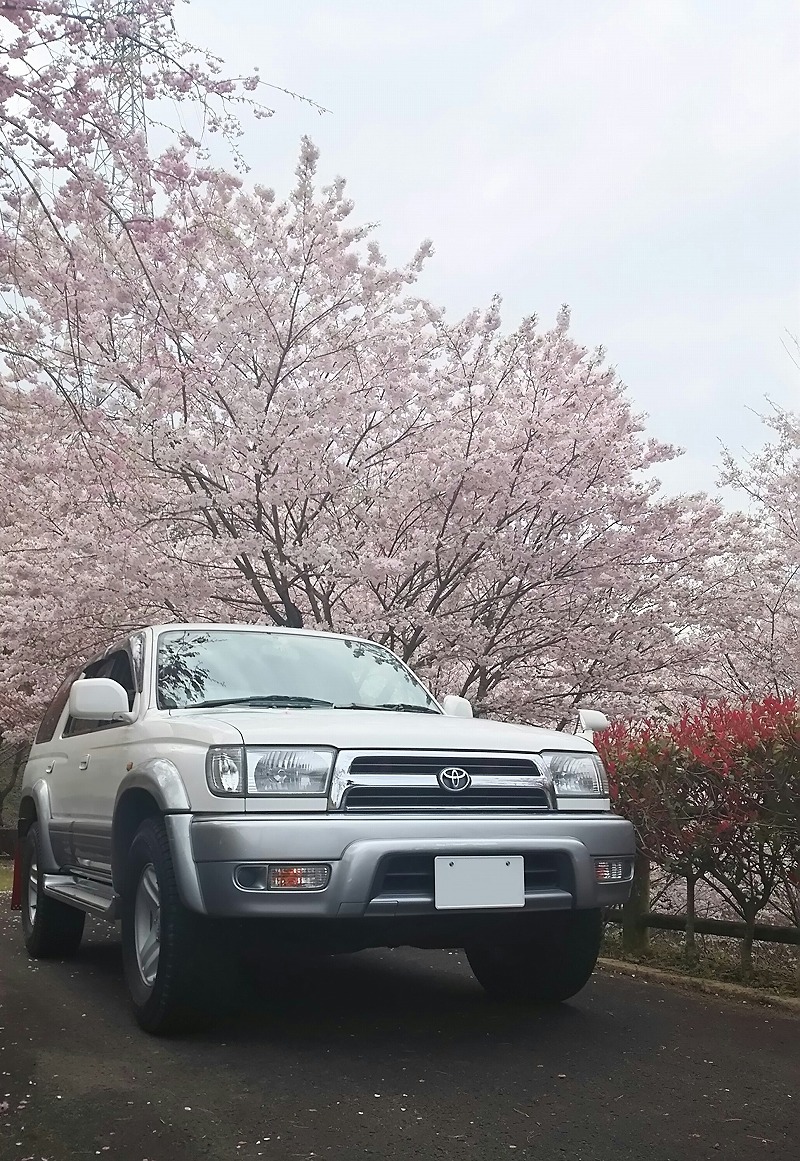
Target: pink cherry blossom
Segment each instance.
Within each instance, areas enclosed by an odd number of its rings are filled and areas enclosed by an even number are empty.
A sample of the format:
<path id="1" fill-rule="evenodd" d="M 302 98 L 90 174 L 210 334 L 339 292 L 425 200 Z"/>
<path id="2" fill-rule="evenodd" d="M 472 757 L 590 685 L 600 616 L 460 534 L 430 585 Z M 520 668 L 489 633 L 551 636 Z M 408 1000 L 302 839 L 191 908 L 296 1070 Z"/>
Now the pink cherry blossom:
<path id="1" fill-rule="evenodd" d="M 343 180 L 318 188 L 314 143 L 303 140 L 293 188 L 286 200 L 210 164 L 198 144 L 179 134 L 153 158 L 142 140 L 124 139 L 105 98 L 106 73 L 94 50 L 108 24 L 75 20 L 66 4 L 13 12 L 11 46 L 0 59 L 0 114 L 15 161 L 0 170 L 2 355 L 0 359 L 0 653 L 0 729 L 25 731 L 70 666 L 132 625 L 163 618 L 220 618 L 341 629 L 384 640 L 440 691 L 464 693 L 493 715 L 561 722 L 587 701 L 628 709 L 691 696 L 718 672 L 719 643 L 730 630 L 730 582 L 741 525 L 704 496 L 664 497 L 652 472 L 677 452 L 649 437 L 603 352 L 586 350 L 573 338 L 566 307 L 548 329 L 531 317 L 507 331 L 499 298 L 455 321 L 419 296 L 415 284 L 432 251 L 427 241 L 401 266 L 387 264 L 371 231 L 356 222 Z M 218 62 L 181 44 L 169 26 L 170 3 L 141 0 L 141 26 L 147 36 L 144 87 L 155 96 L 201 100 L 215 129 L 235 135 L 232 106 L 249 98 L 221 77 Z M 122 172 L 146 193 L 147 213 L 126 217 L 93 161 L 100 133 Z M 46 47 L 45 84 L 37 83 L 31 56 Z"/>

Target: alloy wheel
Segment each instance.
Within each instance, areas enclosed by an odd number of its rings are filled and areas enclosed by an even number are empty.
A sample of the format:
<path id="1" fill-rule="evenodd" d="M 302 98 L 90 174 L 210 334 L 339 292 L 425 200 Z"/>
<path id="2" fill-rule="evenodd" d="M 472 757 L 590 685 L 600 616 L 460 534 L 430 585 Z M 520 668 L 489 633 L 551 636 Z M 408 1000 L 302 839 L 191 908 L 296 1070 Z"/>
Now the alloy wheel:
<path id="1" fill-rule="evenodd" d="M 38 866 L 35 852 L 29 867 L 28 874 L 26 896 L 26 902 L 28 921 L 30 928 L 34 927 L 38 906 Z"/>
<path id="2" fill-rule="evenodd" d="M 149 988 L 153 986 L 157 974 L 160 951 L 160 893 L 154 864 L 147 864 L 142 870 L 137 888 L 134 909 L 134 940 L 137 963 L 141 979 L 145 986 Z"/>

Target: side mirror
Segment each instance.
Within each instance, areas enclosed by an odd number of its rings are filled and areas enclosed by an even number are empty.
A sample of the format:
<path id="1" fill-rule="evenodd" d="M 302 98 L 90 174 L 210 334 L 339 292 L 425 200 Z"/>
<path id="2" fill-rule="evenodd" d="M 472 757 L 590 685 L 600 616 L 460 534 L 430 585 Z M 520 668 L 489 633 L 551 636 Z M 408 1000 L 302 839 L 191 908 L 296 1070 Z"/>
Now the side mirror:
<path id="1" fill-rule="evenodd" d="M 122 721 L 133 721 L 128 706 L 128 694 L 120 684 L 108 678 L 88 678 L 76 681 L 71 688 L 69 698 L 69 715 L 76 720 Z"/>
<path id="2" fill-rule="evenodd" d="M 459 696 L 453 695 L 447 695 L 443 700 L 442 704 L 445 712 L 449 716 L 464 718 L 473 718 L 473 713 L 472 706 L 469 700 Z"/>
<path id="3" fill-rule="evenodd" d="M 610 722 L 606 715 L 599 711 L 588 709 L 582 709 L 578 711 L 578 728 L 577 732 L 591 741 L 594 734 L 607 730 L 610 726 Z"/>

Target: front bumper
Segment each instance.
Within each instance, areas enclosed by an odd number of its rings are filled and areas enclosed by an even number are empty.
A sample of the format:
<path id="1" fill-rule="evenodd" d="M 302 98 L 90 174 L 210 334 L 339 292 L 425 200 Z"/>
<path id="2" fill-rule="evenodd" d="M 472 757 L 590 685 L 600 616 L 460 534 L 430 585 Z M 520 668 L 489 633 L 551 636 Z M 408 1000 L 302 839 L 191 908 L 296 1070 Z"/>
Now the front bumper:
<path id="1" fill-rule="evenodd" d="M 234 816 L 168 815 L 166 819 L 179 890 L 186 907 L 213 917 L 353 918 L 436 915 L 432 878 L 433 858 L 445 855 L 523 855 L 526 869 L 525 911 L 602 908 L 620 904 L 628 898 L 630 881 L 598 883 L 594 859 L 620 858 L 633 861 L 635 846 L 632 824 L 609 813 L 517 817 L 315 816 L 260 815 Z M 236 882 L 236 869 L 244 864 L 328 862 L 332 870 L 327 888 L 315 891 L 244 890 Z"/>

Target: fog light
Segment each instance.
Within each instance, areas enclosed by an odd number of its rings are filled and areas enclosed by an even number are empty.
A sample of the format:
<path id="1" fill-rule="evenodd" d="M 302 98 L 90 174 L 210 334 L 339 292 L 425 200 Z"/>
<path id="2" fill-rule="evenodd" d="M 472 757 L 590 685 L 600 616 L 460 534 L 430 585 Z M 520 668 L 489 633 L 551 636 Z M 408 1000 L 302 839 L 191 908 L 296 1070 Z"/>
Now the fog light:
<path id="1" fill-rule="evenodd" d="M 331 869 L 329 864 L 311 864 L 309 865 L 270 865 L 269 870 L 268 881 L 270 889 L 291 890 L 320 890 L 325 888 L 329 881 Z"/>
<path id="2" fill-rule="evenodd" d="M 632 861 L 628 859 L 595 859 L 597 881 L 603 883 L 625 881 L 631 877 L 632 867 Z"/>
<path id="3" fill-rule="evenodd" d="M 244 865 L 236 868 L 235 875 L 235 879 L 237 886 L 244 890 L 252 891 L 265 890 L 267 886 L 267 880 L 266 867 L 263 865 Z"/>

